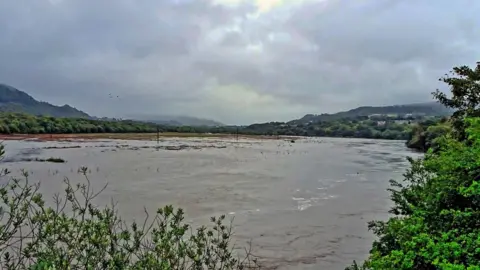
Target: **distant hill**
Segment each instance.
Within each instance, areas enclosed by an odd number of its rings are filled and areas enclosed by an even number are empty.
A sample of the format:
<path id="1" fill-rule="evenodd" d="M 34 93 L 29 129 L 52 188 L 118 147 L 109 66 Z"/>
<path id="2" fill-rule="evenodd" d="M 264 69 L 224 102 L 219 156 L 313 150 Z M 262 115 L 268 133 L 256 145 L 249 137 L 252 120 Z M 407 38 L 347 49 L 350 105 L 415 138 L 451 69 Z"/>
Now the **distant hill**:
<path id="1" fill-rule="evenodd" d="M 24 113 L 36 115 L 45 115 L 57 117 L 63 117 L 90 118 L 90 116 L 86 113 L 68 105 L 58 106 L 45 102 L 35 100 L 34 98 L 26 93 L 15 88 L 4 84 L 0 84 L 0 112 L 7 112 Z"/>
<path id="2" fill-rule="evenodd" d="M 291 121 L 288 123 L 297 124 L 306 123 L 312 121 L 312 122 L 325 121 L 332 121 L 344 118 L 352 118 L 362 116 L 368 116 L 374 114 L 411 114 L 429 116 L 446 116 L 452 113 L 450 109 L 436 102 L 428 102 L 424 103 L 418 103 L 401 105 L 385 106 L 363 106 L 347 111 L 330 114 L 319 114 L 321 115 L 308 114 L 299 119 Z"/>
<path id="3" fill-rule="evenodd" d="M 131 119 L 154 123 L 165 125 L 178 126 L 224 126 L 224 124 L 213 120 L 193 117 L 187 116 L 180 116 L 158 115 L 133 115 L 129 117 Z"/>

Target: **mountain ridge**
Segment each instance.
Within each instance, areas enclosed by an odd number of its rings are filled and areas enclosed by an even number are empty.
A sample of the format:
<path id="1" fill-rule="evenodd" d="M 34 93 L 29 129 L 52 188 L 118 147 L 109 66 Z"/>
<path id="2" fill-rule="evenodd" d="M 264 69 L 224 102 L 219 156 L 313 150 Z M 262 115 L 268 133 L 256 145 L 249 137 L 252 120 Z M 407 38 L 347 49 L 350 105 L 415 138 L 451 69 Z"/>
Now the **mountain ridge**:
<path id="1" fill-rule="evenodd" d="M 90 115 L 67 104 L 60 106 L 54 105 L 47 102 L 37 100 L 25 92 L 8 85 L 0 83 L 0 112 L 14 112 L 31 114 L 36 115 L 46 115 L 56 117 L 66 117 L 91 118 Z"/>
<path id="2" fill-rule="evenodd" d="M 77 109 L 67 104 L 59 106 L 43 101 L 37 100 L 27 93 L 9 85 L 0 83 L 0 112 L 25 113 L 35 115 L 40 115 L 57 117 L 76 118 L 86 118 L 100 120 L 113 120 L 105 117 L 99 117 L 91 116 L 85 112 Z M 180 126 L 224 126 L 224 124 L 213 120 L 187 116 L 173 116 L 165 115 L 161 116 L 157 115 L 141 115 L 130 117 L 133 120 L 154 123 L 163 125 Z"/>
<path id="3" fill-rule="evenodd" d="M 353 118 L 363 116 L 368 116 L 374 114 L 397 114 L 401 115 L 408 114 L 415 114 L 429 116 L 448 116 L 453 111 L 436 102 L 421 102 L 401 105 L 381 106 L 362 106 L 346 111 L 329 114 L 308 114 L 298 119 L 293 120 L 286 122 L 289 124 L 305 124 L 310 122 L 333 121 L 344 118 Z M 104 118 L 93 117 L 83 111 L 77 109 L 67 104 L 60 106 L 54 105 L 47 102 L 37 100 L 25 92 L 11 86 L 0 83 L 0 112 L 9 112 L 24 113 L 36 115 L 46 115 L 56 117 L 78 118 L 101 119 Z M 224 124 L 214 120 L 187 116 L 181 116 L 145 114 L 130 115 L 129 119 L 145 122 L 174 126 L 225 126 Z"/>
<path id="4" fill-rule="evenodd" d="M 449 116 L 453 111 L 438 102 L 433 101 L 431 102 L 424 102 L 405 104 L 385 106 L 362 106 L 346 111 L 329 114 L 326 113 L 322 114 L 307 114 L 301 118 L 287 122 L 293 124 L 298 124 L 310 122 L 328 121 L 332 121 L 344 118 L 352 118 L 372 115 L 377 114 L 398 114 L 403 115 L 408 114 L 412 114 L 430 116 Z"/>

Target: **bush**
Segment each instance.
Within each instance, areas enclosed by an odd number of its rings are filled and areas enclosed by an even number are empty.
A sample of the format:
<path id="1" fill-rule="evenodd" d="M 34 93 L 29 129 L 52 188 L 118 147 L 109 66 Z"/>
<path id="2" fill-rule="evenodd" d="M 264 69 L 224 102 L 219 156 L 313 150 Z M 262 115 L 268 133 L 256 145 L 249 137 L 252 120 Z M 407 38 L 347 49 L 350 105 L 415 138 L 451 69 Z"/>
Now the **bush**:
<path id="1" fill-rule="evenodd" d="M 410 139 L 411 145 L 425 145 L 424 149 L 430 147 L 424 159 L 410 160 L 411 167 L 404 175 L 404 183 L 392 181 L 391 197 L 394 205 L 390 212 L 393 216 L 387 221 L 371 221 L 369 227 L 379 239 L 373 243 L 369 258 L 360 266 L 355 263 L 346 269 L 354 270 L 363 269 L 455 269 L 480 270 L 480 61 L 474 69 L 464 66 L 454 68 L 450 76 L 440 79 L 451 87 L 451 95 L 436 91 L 433 96 L 442 104 L 456 110 L 449 121 L 442 121 L 436 126 L 429 124 L 426 132 L 421 126 L 415 129 Z"/>
<path id="2" fill-rule="evenodd" d="M 438 144 L 437 142 L 439 138 L 446 135 L 451 133 L 452 130 L 451 123 L 448 121 L 443 122 L 440 121 L 428 124 L 424 123 L 415 125 L 410 132 L 409 137 L 406 143 L 407 147 L 425 152 L 431 148 L 436 149 Z"/>
<path id="3" fill-rule="evenodd" d="M 247 249 L 245 254 L 241 259 L 236 253 L 231 241 L 233 227 L 224 225 L 225 216 L 211 219 L 212 224 L 208 227 L 203 226 L 195 230 L 184 222 L 184 211 L 168 206 L 160 209 L 150 219 L 147 211 L 145 221 L 140 224 L 135 223 L 128 225 L 118 216 L 114 205 L 101 209 L 91 202 L 101 193 L 92 191 L 87 174 L 87 168 L 81 168 L 87 183 L 73 186 L 67 178 L 65 182 L 66 187 L 64 196 L 54 196 L 55 207 L 48 207 L 39 191 L 39 184 L 29 184 L 29 174 L 23 171 L 23 179 L 12 178 L 10 182 L 0 188 L 0 252 L 2 269 L 178 269 L 254 269 L 259 267 Z M 7 177 L 9 171 L 3 170 L 1 177 Z M 0 147 L 0 154 L 4 154 L 3 147 Z"/>
<path id="4" fill-rule="evenodd" d="M 390 213 L 395 215 L 386 222 L 380 221 L 369 222 L 369 227 L 379 239 L 374 242 L 369 258 L 360 268 L 357 264 L 348 269 L 480 269 L 480 118 L 466 119 L 468 126 L 466 130 L 467 140 L 459 141 L 449 137 L 443 137 L 437 141 L 438 147 L 437 152 L 429 151 L 424 158 L 416 160 L 410 159 L 411 167 L 405 174 L 405 179 L 404 183 L 392 181 L 391 197 L 395 204 Z"/>

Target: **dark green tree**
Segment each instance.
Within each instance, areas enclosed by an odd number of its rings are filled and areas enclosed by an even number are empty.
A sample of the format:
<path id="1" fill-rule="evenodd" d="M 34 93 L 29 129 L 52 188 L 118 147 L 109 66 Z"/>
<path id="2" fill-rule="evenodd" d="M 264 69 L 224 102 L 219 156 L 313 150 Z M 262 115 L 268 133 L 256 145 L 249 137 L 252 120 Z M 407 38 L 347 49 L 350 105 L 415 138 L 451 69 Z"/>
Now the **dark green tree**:
<path id="1" fill-rule="evenodd" d="M 480 62 L 477 62 L 475 69 L 467 66 L 455 67 L 449 74 L 445 74 L 445 77 L 438 79 L 449 85 L 451 94 L 449 95 L 437 89 L 433 94 L 436 99 L 442 104 L 455 110 L 452 116 L 452 124 L 454 128 L 454 133 L 457 138 L 461 139 L 465 139 L 465 124 L 463 120 L 466 117 L 480 117 Z"/>

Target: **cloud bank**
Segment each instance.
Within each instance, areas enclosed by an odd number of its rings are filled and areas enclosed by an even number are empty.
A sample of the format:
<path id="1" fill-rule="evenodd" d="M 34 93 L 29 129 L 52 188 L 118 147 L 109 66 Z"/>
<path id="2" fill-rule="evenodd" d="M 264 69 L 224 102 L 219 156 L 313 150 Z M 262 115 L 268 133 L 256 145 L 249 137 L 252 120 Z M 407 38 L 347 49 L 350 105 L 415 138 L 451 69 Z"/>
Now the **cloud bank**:
<path id="1" fill-rule="evenodd" d="M 308 113 L 334 112 L 363 105 L 386 105 L 426 101 L 431 98 L 430 93 L 439 87 L 437 79 L 456 65 L 474 64 L 480 56 L 480 2 L 472 0 L 445 1 L 437 0 L 433 6 L 431 1 L 395 0 L 191 0 L 104 0 L 4 0 L 0 5 L 0 81 L 22 89 L 39 99 L 62 105 L 68 103 L 93 115 L 121 117 L 135 113 L 188 115 L 209 118 L 232 124 L 294 119 Z"/>

